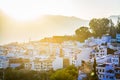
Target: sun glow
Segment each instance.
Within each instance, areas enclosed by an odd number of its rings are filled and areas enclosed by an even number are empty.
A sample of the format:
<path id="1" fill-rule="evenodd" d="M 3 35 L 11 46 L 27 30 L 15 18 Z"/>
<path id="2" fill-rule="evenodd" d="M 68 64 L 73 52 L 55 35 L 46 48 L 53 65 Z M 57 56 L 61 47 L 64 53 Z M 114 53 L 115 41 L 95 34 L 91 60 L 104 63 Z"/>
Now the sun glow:
<path id="1" fill-rule="evenodd" d="M 48 11 L 48 8 L 46 6 L 42 6 L 42 3 L 44 2 L 34 2 L 33 4 L 33 1 L 23 0 L 7 0 L 3 1 L 3 3 L 4 5 L 1 4 L 1 7 L 4 12 L 9 16 L 15 19 L 16 20 L 24 21 L 29 20 L 35 19 L 36 18 L 44 14 L 46 13 L 44 12 Z"/>
<path id="2" fill-rule="evenodd" d="M 119 9 L 119 0 L 111 1 L 110 0 L 108 4 L 108 1 L 100 0 L 91 0 L 93 1 L 89 0 L 0 0 L 0 9 L 1 9 L 10 16 L 18 20 L 27 20 L 36 18 L 41 15 L 46 14 L 50 14 L 70 16 L 74 16 L 85 19 L 90 19 L 94 17 L 103 17 L 110 16 L 112 14 L 119 14 L 120 10 Z"/>
<path id="3" fill-rule="evenodd" d="M 69 9 L 72 9 L 72 5 L 67 5 L 65 4 L 68 3 L 72 4 L 71 3 L 71 2 L 64 1 L 50 0 L 4 0 L 3 2 L 2 0 L 2 4 L 0 1 L 0 7 L 2 10 L 4 12 L 9 16 L 17 20 L 23 21 L 30 20 L 34 19 L 42 15 L 48 14 L 59 15 L 65 15 L 69 16 L 73 14 L 69 11 L 72 11 Z"/>
<path id="4" fill-rule="evenodd" d="M 79 20 L 79 18 L 89 20 L 93 18 L 97 18 L 108 17 L 111 15 L 115 15 L 120 14 L 120 4 L 119 6 L 120 0 L 80 0 L 0 0 L 0 14 L 4 13 L 3 14 L 4 19 L 4 23 L 2 23 L 2 27 L 0 24 L 0 30 L 3 30 L 1 31 L 0 32 L 0 44 L 3 43 L 11 42 L 16 41 L 27 41 L 30 36 L 32 40 L 36 40 L 49 36 L 49 37 L 55 35 L 67 35 L 74 34 L 74 31 L 78 26 L 77 22 L 78 23 L 81 21 L 76 21 L 75 19 L 75 23 L 72 27 L 71 23 L 73 20 L 71 19 L 71 22 L 63 21 L 63 22 L 61 20 L 60 24 L 56 24 L 56 21 L 51 22 L 51 19 L 47 21 L 42 15 L 46 15 L 49 14 L 53 16 L 53 15 L 57 15 L 68 16 L 71 18 L 73 18 L 71 16 L 77 17 Z M 62 28 L 62 26 L 64 22 L 66 24 L 63 26 L 71 26 L 71 28 L 67 28 L 67 27 Z M 69 24 L 71 25 L 67 25 L 67 23 Z M 2 35 L 2 39 L 1 41 L 1 37 Z M 1 14 L 0 16 L 1 18 Z M 60 21 L 59 19 L 58 21 Z"/>

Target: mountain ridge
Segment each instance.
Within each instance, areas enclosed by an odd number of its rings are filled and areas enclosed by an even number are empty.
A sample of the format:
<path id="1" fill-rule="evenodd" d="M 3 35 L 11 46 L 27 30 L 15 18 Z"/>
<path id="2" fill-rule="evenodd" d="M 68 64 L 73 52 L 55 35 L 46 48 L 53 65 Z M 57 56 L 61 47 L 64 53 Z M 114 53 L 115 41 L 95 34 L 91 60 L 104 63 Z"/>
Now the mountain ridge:
<path id="1" fill-rule="evenodd" d="M 89 22 L 88 20 L 79 19 L 79 18 L 71 16 L 70 18 L 70 16 L 54 15 L 45 15 L 42 17 L 38 17 L 36 20 L 24 22 L 19 22 L 6 15 L 7 16 L 1 16 L 6 18 L 4 19 L 6 19 L 4 23 L 4 24 L 0 27 L 4 29 L 2 29 L 2 33 L 0 33 L 2 38 L 0 41 L 0 43 L 11 42 L 21 41 L 28 40 L 30 37 L 33 40 L 39 40 L 45 37 L 50 37 L 56 35 L 73 35 L 75 30 L 81 26 L 85 26 L 85 25 L 87 26 Z M 4 15 L 3 12 L 2 15 Z"/>
<path id="2" fill-rule="evenodd" d="M 87 26 L 87 27 L 89 26 L 89 22 L 90 20 L 81 19 L 77 17 L 73 16 L 56 15 L 43 15 L 42 17 L 38 17 L 37 19 L 30 21 L 23 22 L 19 22 L 13 19 L 7 15 L 5 14 L 1 11 L 0 10 L 0 14 L 1 22 L 3 18 L 4 22 L 4 24 L 3 22 L 1 27 L 0 25 L 0 37 L 1 35 L 0 43 L 10 42 L 23 41 L 28 40 L 30 38 L 33 40 L 39 40 L 45 37 L 50 37 L 56 35 L 73 35 L 75 34 L 75 30 L 80 27 L 83 26 Z M 114 15 L 114 17 L 108 17 L 108 18 L 116 21 L 117 17 L 120 16 L 120 15 Z M 112 14 L 111 16 L 113 16 Z"/>

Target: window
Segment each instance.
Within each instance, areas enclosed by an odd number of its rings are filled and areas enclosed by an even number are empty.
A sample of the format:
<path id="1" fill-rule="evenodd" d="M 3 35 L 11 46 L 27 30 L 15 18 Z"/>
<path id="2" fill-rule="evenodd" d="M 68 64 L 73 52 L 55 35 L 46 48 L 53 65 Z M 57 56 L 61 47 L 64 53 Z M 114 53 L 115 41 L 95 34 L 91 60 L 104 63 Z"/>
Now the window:
<path id="1" fill-rule="evenodd" d="M 113 79 L 113 77 L 110 77 L 110 79 Z"/>
<path id="2" fill-rule="evenodd" d="M 104 68 L 103 71 L 104 73 Z"/>
<path id="3" fill-rule="evenodd" d="M 103 79 L 105 77 L 103 74 Z"/>
<path id="4" fill-rule="evenodd" d="M 98 54 L 95 55 L 98 57 Z"/>
<path id="5" fill-rule="evenodd" d="M 100 77 L 101 79 L 101 74 Z"/>
<path id="6" fill-rule="evenodd" d="M 108 76 L 105 77 L 108 78 Z"/>

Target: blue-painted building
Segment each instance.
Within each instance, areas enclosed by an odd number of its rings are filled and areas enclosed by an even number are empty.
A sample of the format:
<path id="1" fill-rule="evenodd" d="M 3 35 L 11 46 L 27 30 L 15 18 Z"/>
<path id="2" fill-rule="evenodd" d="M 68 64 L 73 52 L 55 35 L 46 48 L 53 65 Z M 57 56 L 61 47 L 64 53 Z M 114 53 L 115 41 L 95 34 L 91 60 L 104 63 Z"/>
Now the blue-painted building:
<path id="1" fill-rule="evenodd" d="M 103 35 L 102 38 L 101 38 L 104 43 L 110 43 L 111 41 L 111 36 L 109 35 Z"/>
<path id="2" fill-rule="evenodd" d="M 99 79 L 100 80 L 116 80 L 114 68 L 115 67 L 111 64 L 106 64 L 108 63 L 104 64 L 100 64 L 95 68 L 97 68 L 97 72 Z"/>
<path id="3" fill-rule="evenodd" d="M 117 32 L 116 37 L 117 42 L 119 42 L 120 44 L 120 33 L 118 34 Z"/>

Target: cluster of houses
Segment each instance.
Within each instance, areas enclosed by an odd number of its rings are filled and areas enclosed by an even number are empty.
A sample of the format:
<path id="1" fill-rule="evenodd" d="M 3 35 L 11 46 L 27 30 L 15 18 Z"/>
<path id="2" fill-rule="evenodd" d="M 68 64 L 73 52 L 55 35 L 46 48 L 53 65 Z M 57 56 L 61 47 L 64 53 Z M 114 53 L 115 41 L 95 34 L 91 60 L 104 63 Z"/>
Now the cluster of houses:
<path id="1" fill-rule="evenodd" d="M 16 68 L 22 65 L 23 65 L 25 69 L 30 70 L 40 71 L 43 70 L 49 70 L 53 69 L 54 70 L 61 69 L 70 65 L 75 65 L 76 67 L 81 66 L 82 62 L 82 60 L 91 62 L 92 63 L 94 62 L 94 58 L 96 58 L 97 64 L 97 68 L 96 66 L 98 76 L 100 80 L 120 80 L 120 34 L 116 34 L 116 39 L 112 39 L 111 36 L 107 35 L 105 35 L 100 38 L 94 38 L 92 37 L 84 41 L 86 42 L 82 43 L 81 43 L 77 41 L 65 41 L 61 43 L 42 42 L 38 41 L 31 41 L 27 43 L 13 43 L 5 45 L 0 46 L 0 68 L 8 68 L 6 67 Z M 81 79 L 86 76 L 82 73 L 79 73 L 78 80 L 82 80 Z M 109 49 L 114 51 L 111 53 L 108 52 L 108 48 Z"/>
<path id="2" fill-rule="evenodd" d="M 89 55 L 90 55 L 90 58 L 89 59 L 92 64 L 94 62 L 94 58 L 96 58 L 97 65 L 96 68 L 97 73 L 99 80 L 120 80 L 120 34 L 116 34 L 116 39 L 112 39 L 111 36 L 107 35 L 102 36 L 101 40 L 99 37 L 98 39 L 90 38 L 84 42 L 88 44 L 86 45 L 92 48 L 92 50 Z M 79 72 L 78 80 L 81 80 L 86 77 L 86 74 L 80 71 Z"/>

